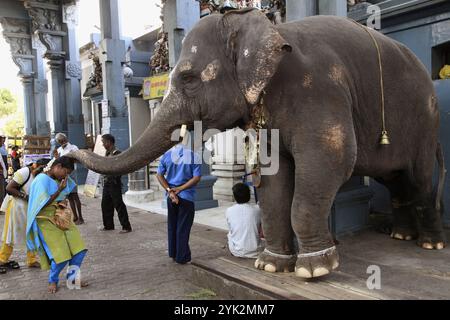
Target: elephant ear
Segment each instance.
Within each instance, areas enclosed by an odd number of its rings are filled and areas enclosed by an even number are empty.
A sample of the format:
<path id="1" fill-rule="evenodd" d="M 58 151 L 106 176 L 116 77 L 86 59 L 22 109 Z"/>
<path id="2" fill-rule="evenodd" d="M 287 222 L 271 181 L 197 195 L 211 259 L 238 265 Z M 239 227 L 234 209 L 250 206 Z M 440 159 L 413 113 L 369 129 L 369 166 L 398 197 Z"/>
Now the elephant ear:
<path id="1" fill-rule="evenodd" d="M 266 87 L 277 70 L 280 62 L 286 52 L 291 52 L 292 48 L 276 29 L 266 16 L 258 10 L 254 9 L 247 9 L 238 11 L 231 11 L 224 15 L 222 22 L 225 33 L 226 49 L 227 56 L 230 57 L 235 65 L 236 74 L 239 86 L 249 104 L 253 105 L 258 102 L 263 91 Z"/>

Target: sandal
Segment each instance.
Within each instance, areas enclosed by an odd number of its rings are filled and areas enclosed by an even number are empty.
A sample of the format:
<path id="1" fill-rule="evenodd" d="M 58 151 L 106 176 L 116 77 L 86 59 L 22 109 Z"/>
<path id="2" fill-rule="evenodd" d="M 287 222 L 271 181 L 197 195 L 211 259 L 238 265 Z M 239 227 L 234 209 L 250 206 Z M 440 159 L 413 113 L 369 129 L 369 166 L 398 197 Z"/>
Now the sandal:
<path id="1" fill-rule="evenodd" d="M 18 262 L 14 261 L 8 261 L 8 262 L 1 265 L 0 266 L 1 267 L 5 267 L 9 269 L 15 270 L 20 269 L 20 266 Z"/>

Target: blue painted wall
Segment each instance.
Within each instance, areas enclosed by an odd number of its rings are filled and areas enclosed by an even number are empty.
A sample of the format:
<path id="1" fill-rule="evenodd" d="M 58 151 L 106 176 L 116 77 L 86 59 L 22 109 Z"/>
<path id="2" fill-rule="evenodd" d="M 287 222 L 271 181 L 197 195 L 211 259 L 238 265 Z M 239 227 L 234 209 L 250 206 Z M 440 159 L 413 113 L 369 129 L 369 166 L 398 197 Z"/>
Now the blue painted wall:
<path id="1" fill-rule="evenodd" d="M 429 71 L 431 77 L 433 61 L 433 47 L 450 41 L 450 12 L 438 12 L 428 16 L 424 11 L 423 15 L 420 19 L 406 21 L 396 24 L 395 21 L 390 21 L 389 26 L 381 30 L 386 35 L 408 46 L 418 57 Z M 441 130 L 440 139 L 444 149 L 444 154 L 446 161 L 446 167 L 450 169 L 450 80 L 434 80 L 435 84 L 441 113 Z M 450 175 L 447 174 L 444 192 L 444 206 L 445 210 L 444 219 L 444 223 L 450 227 Z M 378 194 L 379 203 L 374 203 L 374 207 L 387 207 L 386 198 L 387 190 L 382 187 L 377 186 L 376 191 Z"/>

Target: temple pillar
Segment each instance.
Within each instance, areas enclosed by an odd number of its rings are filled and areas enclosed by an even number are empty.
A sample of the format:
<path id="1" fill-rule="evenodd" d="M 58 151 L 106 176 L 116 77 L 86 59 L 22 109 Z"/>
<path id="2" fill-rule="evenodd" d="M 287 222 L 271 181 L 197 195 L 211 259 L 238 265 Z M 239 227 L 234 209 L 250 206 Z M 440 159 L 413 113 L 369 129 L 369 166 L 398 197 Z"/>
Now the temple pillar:
<path id="1" fill-rule="evenodd" d="M 33 77 L 29 75 L 20 75 L 23 88 L 23 97 L 25 116 L 25 135 L 32 135 L 36 134 L 36 128 L 35 124 L 36 124 L 35 118 L 33 84 Z"/>
<path id="2" fill-rule="evenodd" d="M 52 99 L 49 104 L 52 115 L 45 115 L 52 120 L 50 126 L 52 135 L 60 131 L 68 135 L 67 114 L 67 109 L 65 96 L 64 59 L 66 55 L 63 44 L 63 40 L 67 33 L 62 30 L 62 21 L 61 4 L 51 0 L 45 1 L 24 1 L 24 5 L 31 19 L 31 29 L 33 36 L 39 38 L 34 41 L 35 45 L 40 45 L 39 40 L 46 48 L 40 48 L 36 51 L 38 55 L 45 51 L 43 55 L 47 62 L 48 67 L 50 71 L 50 83 Z M 47 84 L 43 70 L 38 70 L 39 75 L 38 83 L 41 87 L 39 91 L 45 92 Z M 42 97 L 39 97 L 40 108 L 38 112 L 39 116 L 39 122 L 43 122 L 44 113 L 42 104 L 45 103 Z M 43 127 L 47 126 L 44 122 Z"/>
<path id="3" fill-rule="evenodd" d="M 48 59 L 48 66 L 50 70 L 51 84 L 52 106 L 51 111 L 53 115 L 52 131 L 52 135 L 60 132 L 68 134 L 67 117 L 67 113 L 65 100 L 64 71 L 64 61 L 63 57 L 59 54 L 46 54 L 46 58 Z"/>
<path id="4" fill-rule="evenodd" d="M 47 109 L 48 82 L 46 78 L 44 56 L 46 49 L 42 43 L 37 35 L 32 35 L 32 42 L 33 54 L 35 58 L 35 67 L 34 92 L 34 96 L 36 119 L 37 135 L 42 136 L 49 136 L 51 132 L 50 125 L 48 120 Z"/>
<path id="5" fill-rule="evenodd" d="M 125 60 L 126 51 L 125 46 L 125 41 L 120 39 L 120 24 L 118 8 L 118 0 L 100 0 L 101 30 L 101 41 L 100 46 L 103 54 L 100 58 L 102 63 L 103 85 L 103 98 L 105 102 L 103 113 L 103 133 L 109 133 L 115 136 L 117 147 L 122 150 L 127 149 L 130 145 L 128 118 L 128 110 L 125 99 L 125 84 L 122 64 Z"/>
<path id="6" fill-rule="evenodd" d="M 65 58 L 65 97 L 67 112 L 67 124 L 68 136 L 71 143 L 76 145 L 80 148 L 86 148 L 86 140 L 84 132 L 84 120 L 82 111 L 81 90 L 80 82 L 82 75 L 82 71 L 79 56 L 79 49 L 77 40 L 76 29 L 78 24 L 77 7 L 77 1 L 67 1 L 62 7 L 62 14 L 63 30 L 67 34 L 63 39 L 63 46 L 66 53 Z M 77 164 L 77 177 L 78 181 L 85 181 L 89 171 L 83 166 Z"/>
<path id="7" fill-rule="evenodd" d="M 70 141 L 81 148 L 84 148 L 86 144 L 84 133 L 84 122 L 82 110 L 81 91 L 80 82 L 82 74 L 79 58 L 79 52 L 76 33 L 76 28 L 78 24 L 77 9 L 76 0 L 63 5 L 62 12 L 63 29 L 67 34 L 64 40 L 64 48 L 66 53 L 65 58 L 65 97 L 67 108 L 68 130 Z"/>
<path id="8" fill-rule="evenodd" d="M 34 73 L 33 69 L 35 57 L 32 54 L 32 49 L 29 20 L 10 18 L 2 18 L 0 22 L 2 25 L 4 38 L 9 45 L 13 61 L 19 67 L 19 71 L 18 75 L 21 79 L 23 86 L 24 98 L 25 128 L 25 133 L 28 135 L 36 134 L 36 118 L 34 100 Z"/>
<path id="9" fill-rule="evenodd" d="M 229 201 L 234 201 L 232 190 L 232 188 L 235 184 L 243 181 L 242 177 L 246 174 L 243 143 L 238 144 L 238 140 L 243 141 L 244 132 L 240 129 L 234 129 L 215 135 L 213 138 L 213 154 L 212 175 L 217 176 L 217 181 L 214 185 L 214 195 L 215 199 Z"/>

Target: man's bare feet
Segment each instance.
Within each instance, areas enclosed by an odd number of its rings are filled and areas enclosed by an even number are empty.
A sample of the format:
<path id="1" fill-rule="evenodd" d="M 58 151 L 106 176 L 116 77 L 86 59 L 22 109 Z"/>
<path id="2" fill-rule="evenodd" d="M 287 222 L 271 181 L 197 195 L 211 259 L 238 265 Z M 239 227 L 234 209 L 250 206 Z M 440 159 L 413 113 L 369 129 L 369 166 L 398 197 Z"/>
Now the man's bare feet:
<path id="1" fill-rule="evenodd" d="M 89 283 L 87 281 L 83 281 L 82 279 L 81 283 L 81 287 L 84 288 L 89 286 Z"/>
<path id="2" fill-rule="evenodd" d="M 57 284 L 55 283 L 50 283 L 48 286 L 48 293 L 51 294 L 55 294 L 57 291 Z"/>

